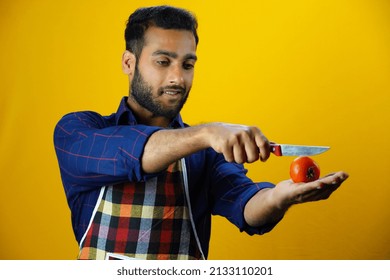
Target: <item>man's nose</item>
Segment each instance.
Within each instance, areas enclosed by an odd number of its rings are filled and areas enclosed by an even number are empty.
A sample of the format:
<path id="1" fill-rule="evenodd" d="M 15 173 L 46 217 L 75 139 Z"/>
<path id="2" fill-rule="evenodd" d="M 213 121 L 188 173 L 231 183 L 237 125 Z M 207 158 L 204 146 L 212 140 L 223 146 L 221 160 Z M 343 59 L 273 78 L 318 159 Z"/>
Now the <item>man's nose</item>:
<path id="1" fill-rule="evenodd" d="M 182 86 L 183 84 L 184 86 L 184 75 L 182 67 L 178 65 L 174 65 L 176 66 L 172 66 L 170 70 L 168 79 L 170 84 L 174 84 Z"/>

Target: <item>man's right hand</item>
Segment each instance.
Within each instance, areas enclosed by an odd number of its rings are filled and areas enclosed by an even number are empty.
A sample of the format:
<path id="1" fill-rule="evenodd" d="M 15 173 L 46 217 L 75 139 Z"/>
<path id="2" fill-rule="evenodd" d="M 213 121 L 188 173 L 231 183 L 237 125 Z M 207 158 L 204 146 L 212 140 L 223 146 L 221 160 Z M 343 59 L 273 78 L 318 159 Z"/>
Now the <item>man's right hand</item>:
<path id="1" fill-rule="evenodd" d="M 270 152 L 270 145 L 268 139 L 263 134 L 260 129 L 254 126 L 248 126 L 231 124 L 221 123 L 213 123 L 205 125 L 209 146 L 215 150 L 215 151 L 224 155 L 226 161 L 240 163 L 251 163 L 258 160 L 265 161 L 269 158 Z"/>

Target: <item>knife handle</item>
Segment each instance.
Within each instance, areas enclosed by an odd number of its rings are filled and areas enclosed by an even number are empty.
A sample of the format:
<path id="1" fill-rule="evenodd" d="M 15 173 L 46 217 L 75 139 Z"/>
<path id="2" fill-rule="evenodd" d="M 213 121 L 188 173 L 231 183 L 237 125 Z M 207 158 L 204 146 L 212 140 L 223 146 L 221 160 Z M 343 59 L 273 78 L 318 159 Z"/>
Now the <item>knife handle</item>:
<path id="1" fill-rule="evenodd" d="M 270 143 L 271 151 L 272 153 L 277 156 L 282 156 L 281 146 L 275 143 L 270 142 L 272 143 Z"/>

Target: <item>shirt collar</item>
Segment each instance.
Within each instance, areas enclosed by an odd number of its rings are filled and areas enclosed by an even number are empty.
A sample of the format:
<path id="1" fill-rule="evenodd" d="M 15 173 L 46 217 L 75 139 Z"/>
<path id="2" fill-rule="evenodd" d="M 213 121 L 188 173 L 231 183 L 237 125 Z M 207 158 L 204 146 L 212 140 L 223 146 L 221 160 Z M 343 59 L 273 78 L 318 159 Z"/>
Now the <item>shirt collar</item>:
<path id="1" fill-rule="evenodd" d="M 126 96 L 122 98 L 115 117 L 116 123 L 116 125 L 136 125 L 137 121 L 133 113 L 127 104 L 127 97 Z M 171 122 L 169 127 L 173 128 L 177 128 L 181 127 L 181 128 L 185 127 L 185 125 L 182 120 L 182 119 L 179 113 Z"/>

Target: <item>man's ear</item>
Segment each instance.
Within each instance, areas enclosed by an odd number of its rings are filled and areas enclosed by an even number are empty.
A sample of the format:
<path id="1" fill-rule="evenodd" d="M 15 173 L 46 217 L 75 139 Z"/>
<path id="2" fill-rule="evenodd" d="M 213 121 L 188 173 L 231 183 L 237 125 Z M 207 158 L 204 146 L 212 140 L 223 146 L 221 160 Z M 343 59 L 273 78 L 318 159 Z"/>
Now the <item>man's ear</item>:
<path id="1" fill-rule="evenodd" d="M 123 72 L 127 75 L 131 75 L 134 73 L 135 69 L 136 62 L 136 58 L 134 54 L 127 50 L 123 53 L 122 58 L 122 68 Z"/>

